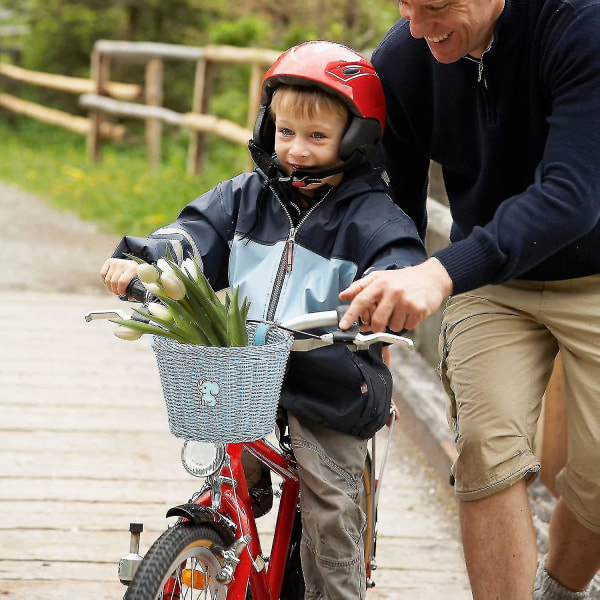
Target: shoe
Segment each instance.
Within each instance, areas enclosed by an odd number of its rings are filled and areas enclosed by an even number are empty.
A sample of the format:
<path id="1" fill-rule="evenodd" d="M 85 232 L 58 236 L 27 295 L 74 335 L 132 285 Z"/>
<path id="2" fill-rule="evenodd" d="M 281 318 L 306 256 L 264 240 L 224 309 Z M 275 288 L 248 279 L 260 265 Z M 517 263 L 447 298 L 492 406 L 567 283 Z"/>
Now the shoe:
<path id="1" fill-rule="evenodd" d="M 249 493 L 252 503 L 252 509 L 255 519 L 265 515 L 271 510 L 273 503 L 273 492 L 271 476 L 271 471 L 265 466 L 261 465 L 261 476 L 256 485 L 249 489 Z"/>

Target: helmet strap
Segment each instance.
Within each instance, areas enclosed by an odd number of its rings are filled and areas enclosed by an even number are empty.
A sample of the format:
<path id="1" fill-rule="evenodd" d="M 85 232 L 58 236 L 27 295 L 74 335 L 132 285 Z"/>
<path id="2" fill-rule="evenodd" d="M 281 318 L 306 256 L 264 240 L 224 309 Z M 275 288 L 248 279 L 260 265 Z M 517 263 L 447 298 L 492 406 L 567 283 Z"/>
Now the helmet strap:
<path id="1" fill-rule="evenodd" d="M 249 140 L 248 147 L 251 155 L 257 167 L 264 173 L 267 178 L 291 185 L 292 187 L 300 189 L 313 185 L 319 185 L 326 183 L 324 180 L 338 174 L 355 169 L 357 167 L 365 161 L 365 155 L 363 151 L 359 149 L 354 150 L 348 159 L 338 165 L 325 169 L 318 170 L 312 169 L 299 169 L 288 175 L 275 157 L 259 146 L 253 140 Z"/>

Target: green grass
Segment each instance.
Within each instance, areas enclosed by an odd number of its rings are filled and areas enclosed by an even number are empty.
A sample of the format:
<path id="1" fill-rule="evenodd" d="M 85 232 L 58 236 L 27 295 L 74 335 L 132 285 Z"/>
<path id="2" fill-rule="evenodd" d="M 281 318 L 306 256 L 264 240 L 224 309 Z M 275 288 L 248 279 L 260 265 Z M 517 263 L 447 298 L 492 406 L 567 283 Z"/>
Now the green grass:
<path id="1" fill-rule="evenodd" d="M 186 176 L 187 135 L 171 131 L 164 136 L 162 166 L 156 170 L 150 169 L 145 146 L 120 146 L 113 144 L 103 144 L 103 161 L 94 165 L 87 159 L 85 137 L 26 118 L 19 118 L 12 127 L 4 119 L 0 121 L 0 180 L 16 184 L 40 197 L 53 207 L 74 213 L 85 220 L 96 223 L 105 231 L 118 234 L 144 235 L 164 224 L 171 223 L 184 205 L 222 180 L 229 179 L 246 168 L 247 149 L 209 136 L 209 150 L 203 172 L 195 176 Z"/>

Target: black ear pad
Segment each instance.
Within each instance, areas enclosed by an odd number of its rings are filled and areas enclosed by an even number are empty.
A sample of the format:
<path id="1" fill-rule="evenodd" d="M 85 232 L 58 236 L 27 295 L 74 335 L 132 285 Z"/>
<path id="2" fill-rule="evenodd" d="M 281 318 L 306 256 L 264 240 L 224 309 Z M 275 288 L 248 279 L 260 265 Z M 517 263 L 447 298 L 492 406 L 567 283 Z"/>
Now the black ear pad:
<path id="1" fill-rule="evenodd" d="M 271 116 L 270 108 L 261 104 L 255 124 L 253 132 L 253 139 L 256 145 L 269 153 L 274 152 L 275 125 Z"/>
<path id="2" fill-rule="evenodd" d="M 342 160 L 348 159 L 354 150 L 361 150 L 365 155 L 365 160 L 371 160 L 376 154 L 378 146 L 381 140 L 381 127 L 379 121 L 375 119 L 363 119 L 354 116 L 340 143 L 339 155 Z"/>

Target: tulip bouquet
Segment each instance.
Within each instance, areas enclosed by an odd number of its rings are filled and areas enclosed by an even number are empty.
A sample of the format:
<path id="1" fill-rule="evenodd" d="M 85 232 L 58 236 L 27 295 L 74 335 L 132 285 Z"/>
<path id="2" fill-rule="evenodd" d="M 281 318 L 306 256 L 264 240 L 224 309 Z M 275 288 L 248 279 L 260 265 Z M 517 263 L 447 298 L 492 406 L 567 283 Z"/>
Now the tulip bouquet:
<path id="1" fill-rule="evenodd" d="M 135 257 L 129 257 L 139 263 L 138 276 L 148 291 L 154 295 L 158 301 L 150 303 L 147 307 L 133 309 L 143 320 L 121 319 L 112 320 L 120 326 L 115 333 L 120 339 L 131 340 L 139 339 L 143 334 L 151 334 L 172 339 L 182 343 L 209 346 L 248 346 L 248 339 L 245 324 L 249 306 L 246 298 L 239 304 L 239 288 L 235 289 L 231 297 L 227 294 L 223 302 L 219 298 L 196 263 L 190 259 L 185 259 L 180 267 L 169 255 L 166 259 L 159 259 L 155 265 L 147 263 Z"/>

